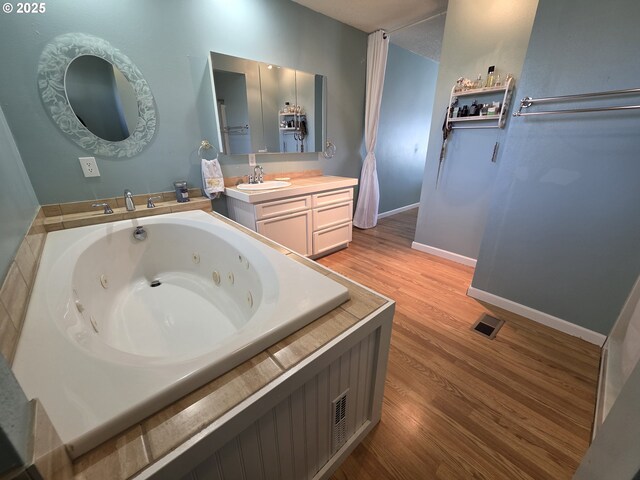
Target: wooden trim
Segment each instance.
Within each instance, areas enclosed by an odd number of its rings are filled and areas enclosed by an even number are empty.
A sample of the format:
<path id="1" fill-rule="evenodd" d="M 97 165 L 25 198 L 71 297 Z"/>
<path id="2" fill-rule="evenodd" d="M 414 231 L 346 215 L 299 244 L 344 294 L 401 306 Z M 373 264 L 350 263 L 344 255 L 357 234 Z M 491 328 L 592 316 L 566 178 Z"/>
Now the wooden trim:
<path id="1" fill-rule="evenodd" d="M 393 215 L 407 211 L 419 207 L 419 203 L 416 203 L 408 205 L 402 207 L 378 214 L 377 218 L 380 219 Z"/>
<path id="2" fill-rule="evenodd" d="M 596 332 L 546 313 L 479 289 L 470 286 L 467 291 L 467 295 L 478 300 L 483 301 L 524 317 L 541 324 L 584 340 L 595 345 L 602 347 L 606 339 L 605 335 Z"/>
<path id="3" fill-rule="evenodd" d="M 468 257 L 452 252 L 444 250 L 434 247 L 413 241 L 411 247 L 412 249 L 427 253 L 459 263 L 465 265 L 475 267 L 476 265 L 476 259 Z"/>

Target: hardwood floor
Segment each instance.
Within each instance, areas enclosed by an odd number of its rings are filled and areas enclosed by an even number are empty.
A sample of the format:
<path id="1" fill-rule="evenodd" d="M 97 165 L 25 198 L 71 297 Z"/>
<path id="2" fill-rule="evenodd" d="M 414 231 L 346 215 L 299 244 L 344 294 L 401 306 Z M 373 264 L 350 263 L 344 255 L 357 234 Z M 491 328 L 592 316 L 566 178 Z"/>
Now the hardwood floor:
<path id="1" fill-rule="evenodd" d="M 333 480 L 398 479 L 566 479 L 572 476 L 588 446 L 594 409 L 600 352 L 598 347 L 521 318 L 499 312 L 507 321 L 493 341 L 471 331 L 471 326 L 488 309 L 466 295 L 474 269 L 410 249 L 415 229 L 417 209 L 380 220 L 376 229 L 354 230 L 353 242 L 349 248 L 319 260 L 322 264 L 397 301 L 381 422 L 352 453 L 333 476 Z"/>

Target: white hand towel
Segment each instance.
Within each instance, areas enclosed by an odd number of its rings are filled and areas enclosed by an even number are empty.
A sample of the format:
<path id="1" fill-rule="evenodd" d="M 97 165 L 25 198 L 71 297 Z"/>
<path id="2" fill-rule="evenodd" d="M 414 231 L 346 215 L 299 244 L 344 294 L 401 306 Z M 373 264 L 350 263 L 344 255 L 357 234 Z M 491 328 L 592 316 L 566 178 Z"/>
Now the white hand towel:
<path id="1" fill-rule="evenodd" d="M 220 192 L 224 192 L 225 188 L 224 184 L 224 180 L 220 165 L 217 158 L 210 160 L 202 159 L 202 171 L 203 189 L 207 197 L 210 198 L 218 197 Z"/>

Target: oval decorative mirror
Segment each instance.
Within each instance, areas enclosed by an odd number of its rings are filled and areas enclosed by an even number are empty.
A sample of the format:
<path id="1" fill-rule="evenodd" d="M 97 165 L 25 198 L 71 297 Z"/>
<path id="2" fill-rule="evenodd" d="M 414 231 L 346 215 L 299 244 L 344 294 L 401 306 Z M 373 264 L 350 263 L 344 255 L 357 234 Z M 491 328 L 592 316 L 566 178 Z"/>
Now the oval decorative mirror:
<path id="1" fill-rule="evenodd" d="M 103 39 L 82 33 L 72 33 L 58 36 L 44 48 L 38 67 L 38 85 L 43 103 L 50 116 L 59 128 L 81 147 L 97 155 L 113 157 L 131 157 L 139 153 L 153 138 L 156 128 L 156 113 L 154 100 L 149 86 L 138 69 L 130 59 Z"/>
<path id="2" fill-rule="evenodd" d="M 64 82 L 67 99 L 78 120 L 92 133 L 103 139 L 116 142 L 125 140 L 136 127 L 138 118 L 138 105 L 135 93 L 131 85 L 119 69 L 102 58 L 91 55 L 84 55 L 76 58 L 70 63 L 67 69 Z"/>

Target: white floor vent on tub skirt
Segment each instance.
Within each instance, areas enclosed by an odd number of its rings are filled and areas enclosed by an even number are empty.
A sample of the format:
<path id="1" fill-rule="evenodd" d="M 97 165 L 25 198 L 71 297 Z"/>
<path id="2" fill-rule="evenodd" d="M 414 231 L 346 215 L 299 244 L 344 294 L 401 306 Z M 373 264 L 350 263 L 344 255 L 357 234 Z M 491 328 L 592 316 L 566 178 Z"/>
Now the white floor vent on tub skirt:
<path id="1" fill-rule="evenodd" d="M 332 424 L 332 438 L 333 440 L 332 449 L 334 453 L 344 445 L 347 439 L 347 433 L 346 429 L 347 421 L 347 399 L 348 389 L 332 402 L 333 421 Z"/>

